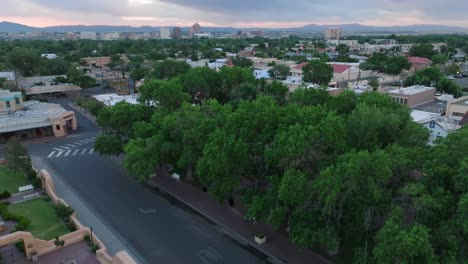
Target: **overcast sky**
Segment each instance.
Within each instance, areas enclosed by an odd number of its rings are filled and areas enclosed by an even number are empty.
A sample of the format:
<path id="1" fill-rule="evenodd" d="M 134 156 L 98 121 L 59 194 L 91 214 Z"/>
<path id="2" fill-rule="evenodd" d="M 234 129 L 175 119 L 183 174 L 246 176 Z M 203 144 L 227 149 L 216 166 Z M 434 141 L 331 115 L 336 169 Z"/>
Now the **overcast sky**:
<path id="1" fill-rule="evenodd" d="M 370 25 L 401 25 L 424 24 L 441 24 L 468 27 L 468 0 L 326 0 L 172 0 L 1 0 L 0 15 L 0 20 L 26 24 L 32 26 L 69 25 L 73 24 L 94 25 L 99 24 L 140 26 L 144 25 L 159 26 L 168 26 L 172 25 L 189 26 L 198 21 L 203 26 L 269 27 L 281 27 L 302 26 L 308 24 L 326 24 L 359 23 Z"/>

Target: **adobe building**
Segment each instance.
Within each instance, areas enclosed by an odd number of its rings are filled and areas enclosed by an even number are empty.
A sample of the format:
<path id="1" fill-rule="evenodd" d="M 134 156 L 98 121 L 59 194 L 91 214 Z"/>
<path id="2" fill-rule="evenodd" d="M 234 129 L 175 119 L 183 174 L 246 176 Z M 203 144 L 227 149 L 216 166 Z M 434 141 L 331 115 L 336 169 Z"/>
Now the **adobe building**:
<path id="1" fill-rule="evenodd" d="M 44 103 L 35 100 L 29 101 L 23 101 L 21 92 L 11 92 L 7 90 L 0 90 L 0 142 L 3 142 L 14 136 L 20 139 L 25 139 L 48 136 L 62 137 L 67 135 L 70 132 L 77 129 L 77 120 L 73 111 L 68 111 L 58 104 Z"/>
<path id="2" fill-rule="evenodd" d="M 461 120 L 468 112 L 468 96 L 464 96 L 454 100 L 448 103 L 447 108 L 447 116 L 451 116 L 456 119 Z"/>
<path id="3" fill-rule="evenodd" d="M 395 101 L 401 104 L 406 105 L 411 108 L 426 104 L 434 101 L 435 94 L 437 89 L 432 87 L 418 86 L 412 86 L 410 87 L 397 89 L 388 91 L 388 95 Z"/>

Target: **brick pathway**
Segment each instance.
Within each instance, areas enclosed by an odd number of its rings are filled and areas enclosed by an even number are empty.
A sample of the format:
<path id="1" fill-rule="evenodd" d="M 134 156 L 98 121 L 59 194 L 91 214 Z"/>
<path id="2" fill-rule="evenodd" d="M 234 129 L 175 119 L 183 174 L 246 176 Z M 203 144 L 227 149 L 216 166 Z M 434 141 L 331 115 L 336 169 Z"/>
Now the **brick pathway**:
<path id="1" fill-rule="evenodd" d="M 148 185 L 167 193 L 178 200 L 187 205 L 211 221 L 226 229 L 228 235 L 239 241 L 244 240 L 261 252 L 265 254 L 276 258 L 276 263 L 281 263 L 280 259 L 285 263 L 293 263 L 297 264 L 308 263 L 331 263 L 327 259 L 312 251 L 307 249 L 302 251 L 292 244 L 286 236 L 274 230 L 271 226 L 262 223 L 252 224 L 244 220 L 242 214 L 234 208 L 221 204 L 210 196 L 209 194 L 202 191 L 185 182 L 177 182 L 166 175 L 157 174 L 158 176 L 148 181 Z M 254 242 L 254 236 L 259 233 L 267 234 L 268 240 L 267 244 L 259 245 Z"/>
<path id="2" fill-rule="evenodd" d="M 8 201 L 11 203 L 16 203 L 25 201 L 36 198 L 41 197 L 43 192 L 42 189 L 36 189 L 32 190 L 14 194 L 9 198 L 5 200 Z"/>
<path id="3" fill-rule="evenodd" d="M 39 257 L 37 262 L 28 261 L 23 253 L 19 252 L 15 245 L 11 245 L 1 248 L 0 249 L 0 253 L 3 257 L 4 264 L 16 263 L 14 264 L 28 264 L 32 263 L 41 264 L 67 264 L 73 261 L 77 264 L 100 264 L 96 257 L 94 253 L 92 253 L 89 247 L 85 242 L 81 241 L 72 245 L 63 247 L 63 248 Z"/>

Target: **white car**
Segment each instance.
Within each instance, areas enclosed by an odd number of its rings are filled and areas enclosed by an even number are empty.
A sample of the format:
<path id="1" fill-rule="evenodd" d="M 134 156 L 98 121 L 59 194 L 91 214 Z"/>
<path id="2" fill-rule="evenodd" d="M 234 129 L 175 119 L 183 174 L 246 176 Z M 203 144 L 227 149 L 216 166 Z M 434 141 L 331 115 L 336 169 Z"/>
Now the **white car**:
<path id="1" fill-rule="evenodd" d="M 455 80 L 455 77 L 451 75 L 447 77 L 449 80 Z"/>

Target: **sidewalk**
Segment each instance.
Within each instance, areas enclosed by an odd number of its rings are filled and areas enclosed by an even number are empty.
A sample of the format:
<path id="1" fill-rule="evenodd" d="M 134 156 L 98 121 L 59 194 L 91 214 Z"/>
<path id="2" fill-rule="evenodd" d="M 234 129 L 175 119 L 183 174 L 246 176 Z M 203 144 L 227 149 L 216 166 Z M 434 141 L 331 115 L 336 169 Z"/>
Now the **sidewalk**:
<path id="1" fill-rule="evenodd" d="M 221 204 L 210 196 L 209 194 L 199 190 L 186 182 L 178 182 L 168 177 L 168 175 L 161 175 L 147 181 L 148 185 L 167 193 L 188 206 L 211 221 L 226 229 L 226 234 L 236 240 L 243 244 L 247 244 L 263 254 L 274 257 L 269 260 L 274 263 L 292 263 L 296 264 L 309 263 L 332 263 L 318 254 L 310 250 L 300 250 L 290 242 L 288 238 L 276 231 L 271 226 L 262 223 L 252 224 L 245 221 L 242 214 L 234 208 Z M 267 243 L 260 245 L 254 242 L 254 236 L 259 233 L 264 233 L 268 238 Z"/>
<path id="2" fill-rule="evenodd" d="M 92 114 L 87 111 L 79 106 L 75 105 L 74 103 L 70 103 L 68 104 L 74 111 L 78 112 L 84 116 L 88 119 L 95 124 L 97 124 L 96 121 L 96 117 L 92 115 Z"/>

